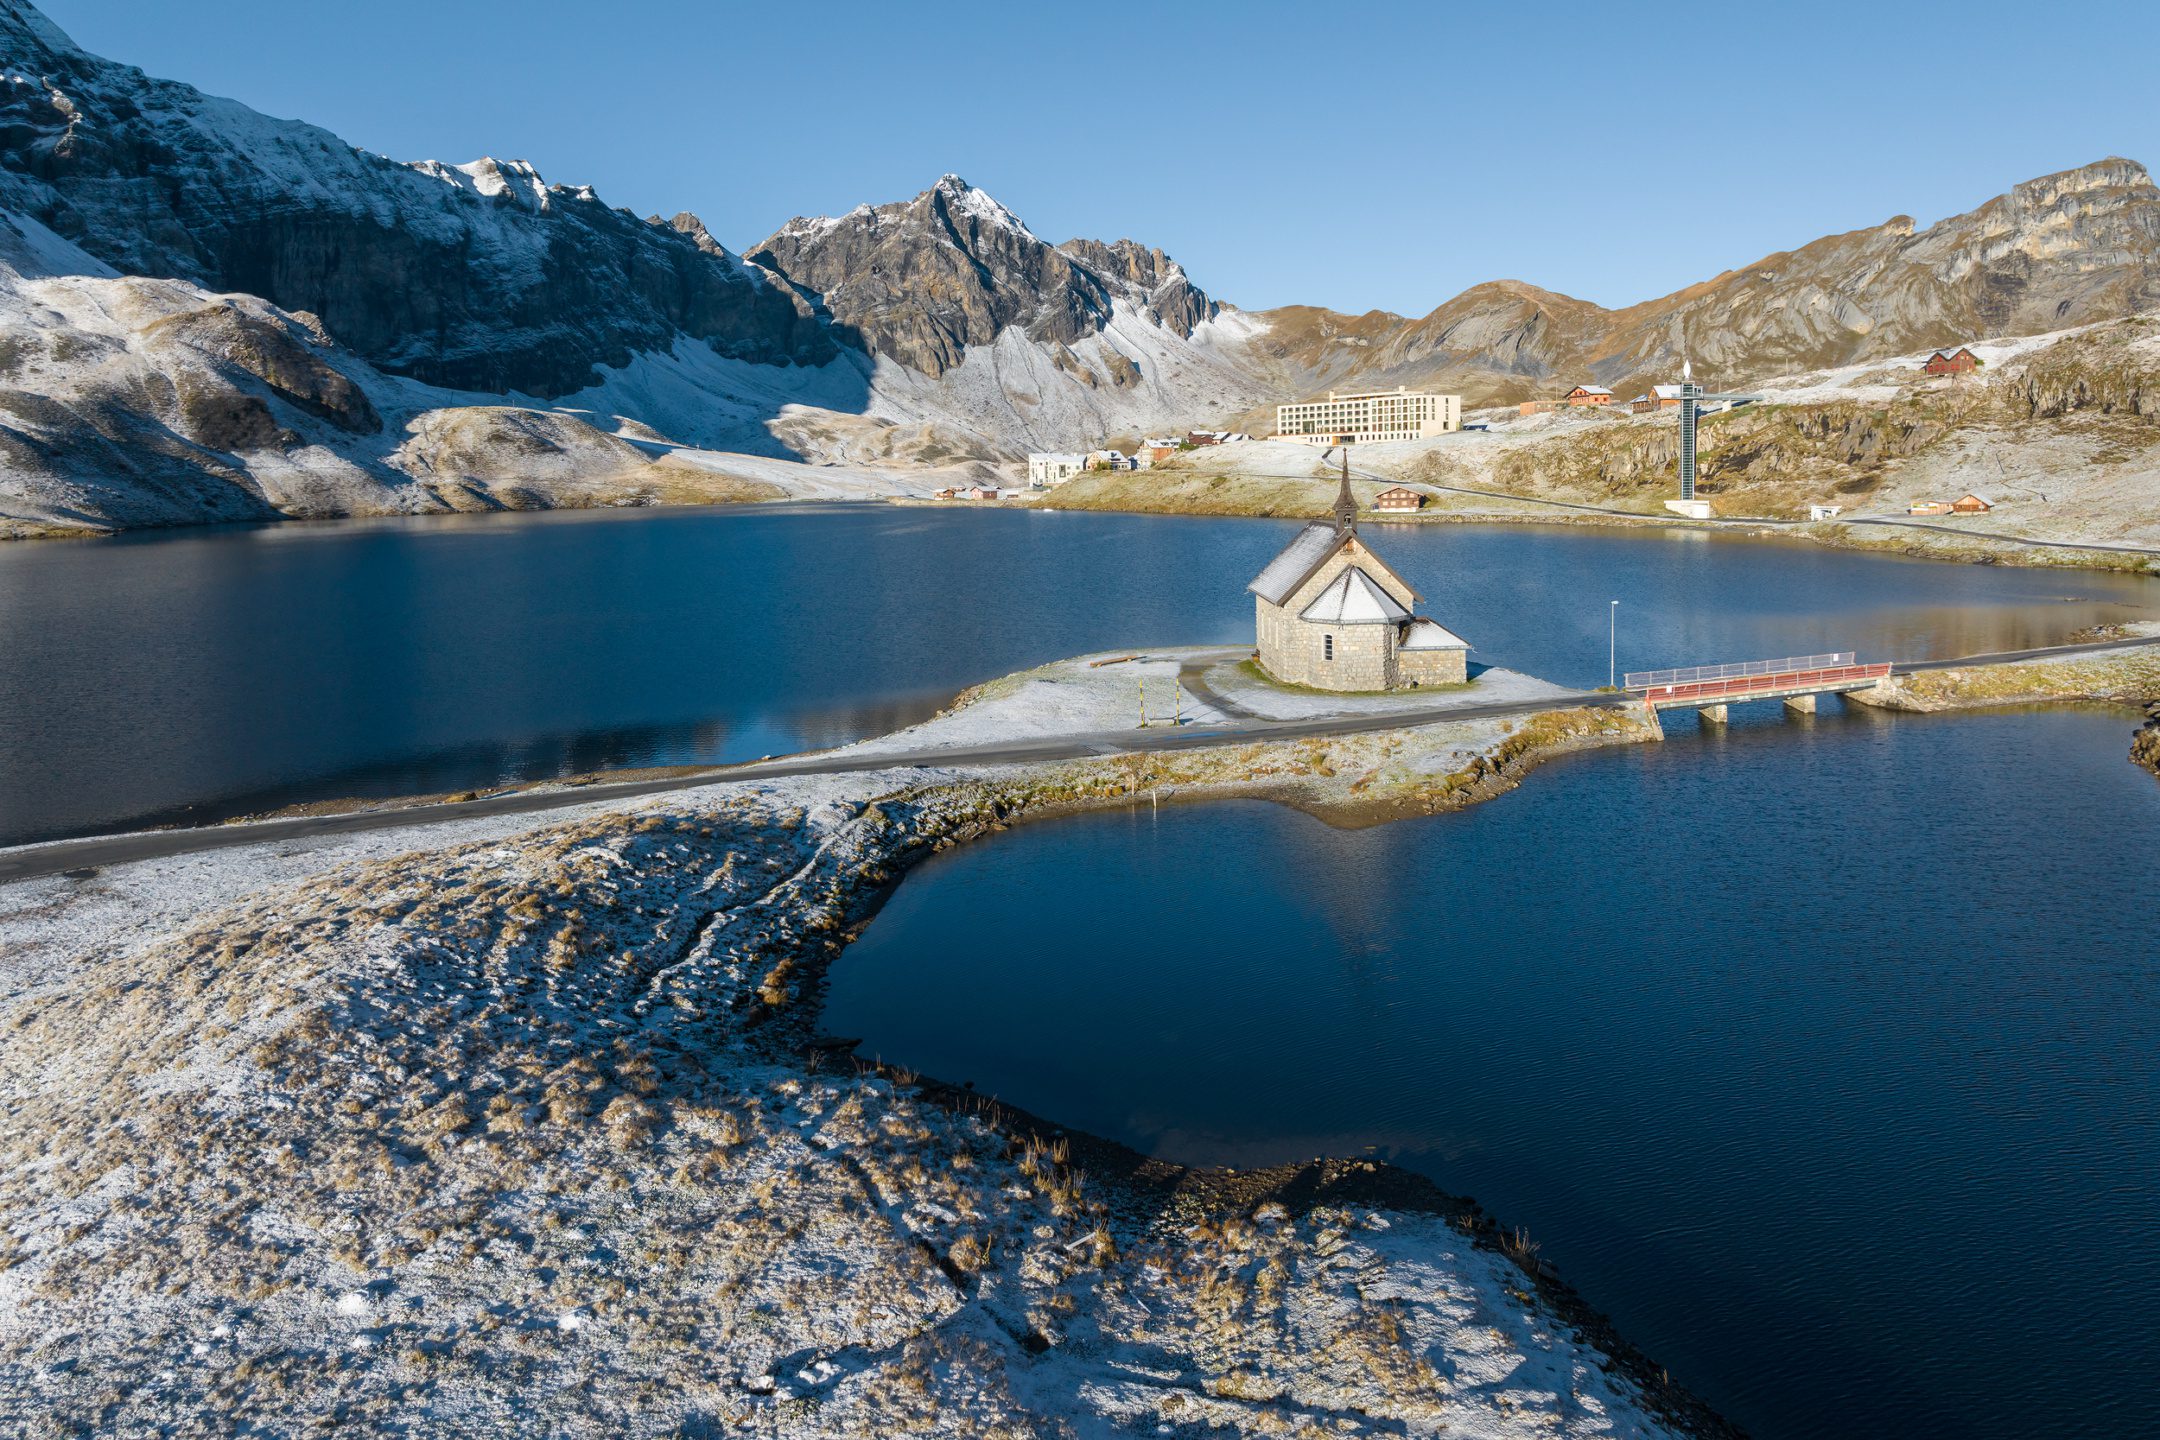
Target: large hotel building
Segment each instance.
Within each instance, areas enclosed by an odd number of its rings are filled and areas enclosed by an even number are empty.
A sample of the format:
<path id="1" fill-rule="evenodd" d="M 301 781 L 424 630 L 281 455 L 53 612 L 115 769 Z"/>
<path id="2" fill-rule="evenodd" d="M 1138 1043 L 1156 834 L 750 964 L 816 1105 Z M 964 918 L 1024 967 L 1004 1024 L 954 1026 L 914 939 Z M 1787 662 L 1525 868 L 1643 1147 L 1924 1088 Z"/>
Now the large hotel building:
<path id="1" fill-rule="evenodd" d="M 1345 394 L 1331 393 L 1323 400 L 1277 406 L 1277 439 L 1327 446 L 1350 442 L 1416 439 L 1452 432 L 1461 429 L 1461 397 L 1398 389 L 1394 391 Z"/>

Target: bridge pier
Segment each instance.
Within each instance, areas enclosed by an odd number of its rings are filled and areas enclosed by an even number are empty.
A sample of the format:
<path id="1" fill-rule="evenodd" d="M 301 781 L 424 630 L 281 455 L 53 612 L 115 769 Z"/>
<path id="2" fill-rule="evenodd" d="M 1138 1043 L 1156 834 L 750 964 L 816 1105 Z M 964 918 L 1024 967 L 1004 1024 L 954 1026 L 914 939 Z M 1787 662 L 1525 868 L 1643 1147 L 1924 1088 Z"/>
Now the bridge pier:
<path id="1" fill-rule="evenodd" d="M 1815 692 L 1785 697 L 1783 703 L 1786 710 L 1792 713 L 1810 715 L 1817 713 L 1818 696 Z"/>
<path id="2" fill-rule="evenodd" d="M 1700 722 L 1705 725 L 1725 725 L 1728 720 L 1728 707 L 1724 702 L 1696 708 Z"/>

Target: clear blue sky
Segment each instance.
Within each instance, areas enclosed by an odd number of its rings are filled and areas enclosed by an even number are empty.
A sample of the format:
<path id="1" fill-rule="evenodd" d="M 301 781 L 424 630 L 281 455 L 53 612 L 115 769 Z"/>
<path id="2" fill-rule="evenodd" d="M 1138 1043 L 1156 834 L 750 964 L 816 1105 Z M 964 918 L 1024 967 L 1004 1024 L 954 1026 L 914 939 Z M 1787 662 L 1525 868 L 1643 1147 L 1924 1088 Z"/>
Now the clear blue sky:
<path id="1" fill-rule="evenodd" d="M 951 170 L 1001 199 L 1047 239 L 1130 236 L 1167 249 L 1212 294 L 1250 308 L 1300 302 L 1420 314 L 1477 281 L 1511 276 L 1614 306 L 1648 298 L 1821 235 L 1911 213 L 1923 224 L 1969 208 L 2021 180 L 2116 153 L 2160 164 L 2149 9 L 2104 1 L 2073 6 L 1986 3 L 1696 7 L 1335 4 L 698 3 L 694 0 L 366 0 L 44 0 L 44 9 L 88 48 L 404 159 L 529 158 L 552 181 L 594 184 L 606 201 L 645 213 L 693 210 L 731 247 L 748 248 L 788 218 L 910 196 Z"/>

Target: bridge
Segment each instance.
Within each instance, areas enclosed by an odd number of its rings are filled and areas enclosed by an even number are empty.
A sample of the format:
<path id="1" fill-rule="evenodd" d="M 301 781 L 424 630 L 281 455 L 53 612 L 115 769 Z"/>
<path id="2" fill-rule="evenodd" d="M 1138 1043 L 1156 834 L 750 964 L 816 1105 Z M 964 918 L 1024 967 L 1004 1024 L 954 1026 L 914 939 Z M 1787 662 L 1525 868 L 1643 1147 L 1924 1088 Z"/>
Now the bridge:
<path id="1" fill-rule="evenodd" d="M 1687 706 L 1696 708 L 1705 722 L 1724 723 L 1729 703 L 1754 700 L 1782 699 L 1789 709 L 1812 714 L 1818 695 L 1864 689 L 1884 681 L 1892 671 L 1891 662 L 1860 664 L 1852 651 L 1730 664 L 1626 673 L 1623 688 L 1635 693 L 1654 710 Z"/>

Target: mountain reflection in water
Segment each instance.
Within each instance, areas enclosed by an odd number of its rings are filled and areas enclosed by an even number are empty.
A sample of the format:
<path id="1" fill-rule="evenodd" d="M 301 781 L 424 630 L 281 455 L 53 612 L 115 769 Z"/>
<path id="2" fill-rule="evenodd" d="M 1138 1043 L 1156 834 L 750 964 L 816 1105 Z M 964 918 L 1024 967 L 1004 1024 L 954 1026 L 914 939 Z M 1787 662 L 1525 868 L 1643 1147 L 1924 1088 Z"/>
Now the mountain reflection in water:
<path id="1" fill-rule="evenodd" d="M 0 844 L 169 820 L 207 821 L 308 800 L 453 791 L 608 767 L 711 763 L 843 742 L 924 717 L 967 685 L 1069 655 L 1140 645 L 1247 643 L 1253 627 L 1246 582 L 1284 541 L 1294 522 L 856 506 L 493 515 L 302 524 L 0 546 Z M 1584 686 L 1606 680 L 1608 601 L 1618 598 L 1621 669 L 1845 649 L 1896 659 L 2051 643 L 2091 623 L 2160 615 L 2160 582 L 2121 576 L 1927 563 L 1691 532 L 1373 524 L 1372 539 L 1427 596 L 1427 609 L 1473 641 L 1477 659 Z"/>

